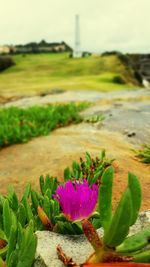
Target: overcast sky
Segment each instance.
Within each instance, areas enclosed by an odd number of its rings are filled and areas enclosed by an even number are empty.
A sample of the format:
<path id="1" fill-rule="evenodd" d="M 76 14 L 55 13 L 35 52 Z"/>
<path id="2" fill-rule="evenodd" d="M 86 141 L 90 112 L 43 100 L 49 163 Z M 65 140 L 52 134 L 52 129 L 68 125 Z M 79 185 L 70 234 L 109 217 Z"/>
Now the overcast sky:
<path id="1" fill-rule="evenodd" d="M 119 50 L 123 52 L 150 52 L 150 0 L 0 0 L 0 44 L 12 44 L 25 43 L 33 41 L 39 42 L 42 38 L 49 42 L 61 41 L 63 40 L 73 47 L 74 47 L 75 14 L 80 14 L 80 26 L 81 44 L 82 50 L 86 50 L 98 52 L 109 50 Z"/>

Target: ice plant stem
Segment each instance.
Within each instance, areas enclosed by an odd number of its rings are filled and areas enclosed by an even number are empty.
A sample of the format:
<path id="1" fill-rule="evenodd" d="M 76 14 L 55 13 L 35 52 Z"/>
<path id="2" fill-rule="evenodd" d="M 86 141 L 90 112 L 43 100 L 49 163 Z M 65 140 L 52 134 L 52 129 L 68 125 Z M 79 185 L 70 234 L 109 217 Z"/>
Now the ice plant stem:
<path id="1" fill-rule="evenodd" d="M 106 262 L 119 261 L 123 261 L 122 257 L 118 256 L 114 250 L 109 248 L 105 247 L 98 235 L 98 234 L 91 223 L 86 219 L 85 219 L 81 221 L 82 225 L 82 226 L 84 233 L 88 240 L 91 244 L 95 252 L 90 256 L 86 263 L 90 264 L 91 263 Z"/>
<path id="2" fill-rule="evenodd" d="M 95 252 L 99 252 L 100 250 L 100 248 L 101 250 L 103 246 L 102 242 L 99 237 L 98 234 L 91 223 L 86 219 L 85 219 L 80 223 L 82 223 L 82 227 L 85 235 L 95 251 Z"/>

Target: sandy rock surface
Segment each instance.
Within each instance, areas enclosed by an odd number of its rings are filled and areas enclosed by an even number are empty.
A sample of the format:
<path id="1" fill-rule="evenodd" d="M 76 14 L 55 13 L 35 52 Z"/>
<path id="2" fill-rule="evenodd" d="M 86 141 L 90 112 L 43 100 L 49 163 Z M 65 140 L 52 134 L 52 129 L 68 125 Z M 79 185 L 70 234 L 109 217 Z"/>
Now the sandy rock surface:
<path id="1" fill-rule="evenodd" d="M 79 264 L 84 263 L 87 258 L 93 251 L 93 250 L 90 244 L 87 240 L 84 235 L 76 236 L 69 236 L 65 235 L 65 236 L 55 233 L 46 231 L 39 231 L 35 234 L 37 234 L 38 240 L 38 244 L 34 267 L 63 267 L 65 266 L 58 258 L 56 251 L 56 247 L 60 244 L 66 254 L 67 255 L 73 258 L 74 261 Z M 146 211 L 148 212 L 144 212 L 140 213 L 139 217 L 136 223 L 130 230 L 130 235 L 134 234 L 140 230 L 144 227 L 148 225 L 150 225 L 150 211 Z M 101 237 L 103 234 L 103 230 L 99 228 L 98 232 Z"/>

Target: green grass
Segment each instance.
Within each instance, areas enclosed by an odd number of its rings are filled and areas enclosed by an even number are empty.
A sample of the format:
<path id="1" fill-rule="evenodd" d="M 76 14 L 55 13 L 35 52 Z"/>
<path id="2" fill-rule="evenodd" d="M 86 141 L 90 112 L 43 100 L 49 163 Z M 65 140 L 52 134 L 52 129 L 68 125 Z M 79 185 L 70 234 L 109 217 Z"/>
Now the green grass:
<path id="1" fill-rule="evenodd" d="M 66 90 L 75 89 L 83 89 L 107 91 L 120 89 L 125 88 L 133 88 L 137 87 L 137 83 L 133 76 L 132 71 L 124 66 L 116 56 L 95 57 L 81 58 L 69 58 L 67 52 L 62 54 L 41 54 L 17 55 L 13 56 L 13 60 L 15 61 L 16 65 L 8 69 L 0 74 L 0 90 L 1 94 L 9 93 L 32 94 L 41 92 L 50 89 L 57 88 L 68 89 Z M 113 79 L 116 75 L 120 75 L 127 83 L 123 85 L 113 83 Z"/>
<path id="2" fill-rule="evenodd" d="M 140 158 L 142 162 L 149 164 L 150 164 L 150 145 L 144 145 L 143 149 L 141 149 L 141 150 L 137 152 L 137 157 L 139 157 Z"/>
<path id="3" fill-rule="evenodd" d="M 48 135 L 50 132 L 56 128 L 67 125 L 71 123 L 79 123 L 82 119 L 80 115 L 79 116 L 79 111 L 86 107 L 87 107 L 87 103 L 81 103 L 79 104 L 53 105 L 43 107 L 37 106 L 32 107 L 25 109 L 15 107 L 11 107 L 6 109 L 0 109 L 0 147 L 4 147 L 13 144 L 18 143 L 22 143 L 26 142 L 32 138 L 38 136 L 44 135 Z"/>

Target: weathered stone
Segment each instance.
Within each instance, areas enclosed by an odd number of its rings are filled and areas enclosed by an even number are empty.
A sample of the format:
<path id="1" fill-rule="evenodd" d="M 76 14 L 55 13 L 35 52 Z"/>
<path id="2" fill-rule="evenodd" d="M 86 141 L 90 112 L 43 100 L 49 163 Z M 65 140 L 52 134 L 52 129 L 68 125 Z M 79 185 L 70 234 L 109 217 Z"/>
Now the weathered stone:
<path id="1" fill-rule="evenodd" d="M 130 229 L 130 235 L 132 235 L 143 229 L 145 227 L 149 225 L 150 225 L 150 210 L 144 212 L 140 212 L 140 213 L 136 222 Z"/>
<path id="2" fill-rule="evenodd" d="M 112 101 L 121 100 L 126 100 L 130 99 L 131 100 L 142 99 L 143 97 L 148 98 L 149 98 L 150 94 L 150 90 L 146 89 L 131 90 L 123 90 L 110 92 L 106 93 L 97 91 L 83 91 L 79 90 L 75 91 L 65 91 L 60 94 L 56 94 L 56 90 L 58 91 L 58 89 L 51 90 L 51 93 L 52 94 L 47 94 L 47 93 L 42 96 L 27 96 L 23 98 L 9 102 L 1 106 L 6 107 L 15 106 L 20 107 L 24 107 L 36 105 L 40 105 L 56 103 L 72 102 L 81 101 L 87 101 L 92 102 L 103 101 L 106 103 L 112 103 Z M 53 91 L 54 93 L 53 95 L 52 93 Z"/>
<path id="3" fill-rule="evenodd" d="M 86 259 L 93 251 L 92 247 L 91 246 L 87 240 L 84 235 L 77 236 L 73 236 L 61 235 L 56 233 L 44 231 L 39 231 L 36 233 L 38 238 L 38 243 L 36 255 L 35 260 L 34 267 L 64 267 L 64 264 L 59 260 L 56 252 L 56 248 L 59 244 L 62 246 L 63 250 L 68 256 L 72 257 L 75 262 L 79 264 L 83 263 Z M 134 234 L 140 230 L 144 227 L 150 224 L 150 211 L 145 211 L 147 212 L 141 212 L 139 216 L 135 225 L 130 228 L 130 235 Z M 98 232 L 101 237 L 103 234 L 103 230 L 99 228 Z"/>
<path id="4" fill-rule="evenodd" d="M 38 245 L 36 254 L 34 267 L 42 267 L 46 265 L 46 267 L 64 267 L 64 265 L 58 258 L 56 251 L 56 247 L 60 244 L 63 249 L 64 252 L 70 257 L 72 257 L 75 262 L 79 264 L 85 262 L 86 258 L 93 252 L 93 250 L 90 244 L 87 240 L 84 235 L 74 236 L 68 236 L 46 231 L 39 231 L 36 233 L 38 237 Z M 99 228 L 98 232 L 101 237 L 102 235 L 103 231 Z"/>

